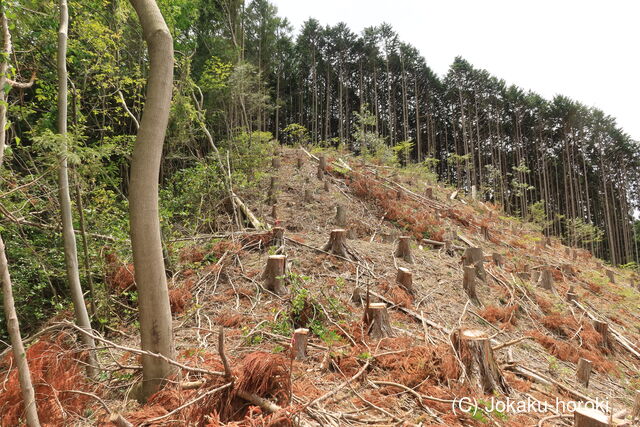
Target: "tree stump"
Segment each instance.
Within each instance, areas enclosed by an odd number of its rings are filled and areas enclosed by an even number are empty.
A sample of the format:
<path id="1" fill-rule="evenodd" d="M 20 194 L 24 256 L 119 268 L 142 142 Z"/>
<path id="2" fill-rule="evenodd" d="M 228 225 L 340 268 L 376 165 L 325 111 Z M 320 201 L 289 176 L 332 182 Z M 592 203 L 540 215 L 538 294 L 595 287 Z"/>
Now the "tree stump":
<path id="1" fill-rule="evenodd" d="M 350 259 L 357 259 L 357 258 L 348 247 L 346 243 L 347 231 L 344 229 L 335 229 L 331 231 L 329 240 L 322 249 L 327 252 L 344 257 Z"/>
<path id="2" fill-rule="evenodd" d="M 474 185 L 472 185 L 471 190 L 472 199 L 475 200 L 477 199 L 477 187 Z"/>
<path id="3" fill-rule="evenodd" d="M 328 180 L 325 180 L 324 183 L 324 190 L 325 192 L 329 192 L 330 190 L 330 185 Z"/>
<path id="4" fill-rule="evenodd" d="M 404 259 L 405 262 L 412 264 L 414 263 L 414 259 L 411 252 L 410 243 L 410 236 L 399 236 L 398 245 L 395 254 L 396 257 Z"/>
<path id="5" fill-rule="evenodd" d="M 482 305 L 477 295 L 476 290 L 476 284 L 475 279 L 477 274 L 475 267 L 465 266 L 463 268 L 463 287 L 467 295 L 474 305 L 478 306 Z"/>
<path id="6" fill-rule="evenodd" d="M 564 252 L 565 252 L 565 256 L 568 257 L 569 257 L 571 253 L 571 249 L 569 247 L 565 247 Z"/>
<path id="7" fill-rule="evenodd" d="M 487 226 L 481 226 L 481 233 L 484 239 L 486 240 L 490 240 L 489 231 Z"/>
<path id="8" fill-rule="evenodd" d="M 309 330 L 305 328 L 300 328 L 295 330 L 292 339 L 292 355 L 295 360 L 304 360 L 306 357 L 306 351 L 308 338 L 308 334 Z"/>
<path id="9" fill-rule="evenodd" d="M 613 271 L 608 269 L 606 270 L 605 271 L 607 276 L 610 282 L 615 284 L 615 275 Z"/>
<path id="10" fill-rule="evenodd" d="M 272 229 L 271 246 L 280 247 L 284 245 L 284 233 L 285 229 L 282 227 L 275 227 Z"/>
<path id="11" fill-rule="evenodd" d="M 594 329 L 599 333 L 601 337 L 599 343 L 602 348 L 613 352 L 613 343 L 610 336 L 609 329 L 609 324 L 606 322 L 595 320 L 593 322 Z"/>
<path id="12" fill-rule="evenodd" d="M 577 293 L 575 293 L 575 291 L 574 286 L 570 286 L 570 287 L 566 295 L 566 298 L 567 302 L 572 303 L 573 301 L 577 301 Z"/>
<path id="13" fill-rule="evenodd" d="M 393 337 L 394 335 L 390 322 L 387 308 L 385 303 L 369 303 L 364 315 L 364 322 L 368 336 L 374 339 L 379 339 L 389 337 Z"/>
<path id="14" fill-rule="evenodd" d="M 317 171 L 317 179 L 322 180 L 324 176 L 326 169 L 326 158 L 324 155 L 320 155 L 319 158 L 319 163 Z"/>
<path id="15" fill-rule="evenodd" d="M 296 167 L 298 170 L 302 168 L 303 164 L 303 159 L 301 155 L 298 155 L 297 159 L 296 160 Z"/>
<path id="16" fill-rule="evenodd" d="M 482 389 L 484 393 L 490 394 L 496 391 L 506 394 L 510 393 L 511 389 L 503 376 L 494 356 L 490 341 L 486 333 L 480 330 L 464 329 L 458 329 L 452 333 L 452 340 L 453 346 L 460 360 L 465 368 L 467 379 L 471 382 L 476 384 Z"/>
<path id="17" fill-rule="evenodd" d="M 578 381 L 586 387 L 588 387 L 590 377 L 592 369 L 592 361 L 582 358 L 580 358 L 578 363 L 577 368 L 576 374 Z"/>
<path id="18" fill-rule="evenodd" d="M 313 197 L 312 192 L 310 189 L 305 189 L 303 199 L 304 203 L 310 203 L 313 201 Z"/>
<path id="19" fill-rule="evenodd" d="M 450 240 L 445 240 L 444 243 L 444 249 L 446 254 L 450 256 L 456 255 L 455 254 L 453 244 L 454 243 Z"/>
<path id="20" fill-rule="evenodd" d="M 538 283 L 538 282 L 540 278 L 540 272 L 536 270 L 535 270 L 531 272 L 531 282 L 535 284 Z"/>
<path id="21" fill-rule="evenodd" d="M 425 197 L 429 199 L 432 199 L 433 197 L 433 188 L 431 187 L 427 187 L 425 190 Z"/>
<path id="22" fill-rule="evenodd" d="M 344 205 L 339 204 L 337 205 L 336 206 L 336 217 L 335 221 L 337 226 L 341 227 L 345 227 L 347 222 L 346 215 L 346 209 Z"/>
<path id="23" fill-rule="evenodd" d="M 270 182 L 267 195 L 268 202 L 272 204 L 276 202 L 277 183 L 277 179 L 275 175 L 270 177 Z"/>
<path id="24" fill-rule="evenodd" d="M 467 248 L 463 256 L 463 266 L 475 266 L 477 277 L 483 281 L 487 280 L 486 279 L 486 273 L 483 266 L 484 260 L 484 256 L 481 248 Z"/>
<path id="25" fill-rule="evenodd" d="M 396 199 L 398 200 L 402 200 L 404 197 L 404 193 L 402 189 L 398 189 L 396 193 Z"/>
<path id="26" fill-rule="evenodd" d="M 277 295 L 282 295 L 286 294 L 286 288 L 284 284 L 284 277 L 286 269 L 286 262 L 287 258 L 286 255 L 270 255 L 267 260 L 266 267 L 263 274 L 263 278 L 265 282 L 265 288 Z"/>
<path id="27" fill-rule="evenodd" d="M 609 427 L 610 425 L 608 416 L 602 412 L 592 407 L 586 406 L 579 406 L 574 412 L 574 427 Z"/>
<path id="28" fill-rule="evenodd" d="M 572 275 L 573 273 L 573 269 L 572 265 L 567 263 L 562 263 L 564 264 L 561 264 L 560 268 L 564 275 Z"/>
<path id="29" fill-rule="evenodd" d="M 399 267 L 397 273 L 396 279 L 396 283 L 411 295 L 415 295 L 415 291 L 413 287 L 412 276 L 412 272 L 408 269 L 403 267 Z"/>
<path id="30" fill-rule="evenodd" d="M 504 256 L 500 254 L 495 252 L 492 254 L 492 258 L 495 265 L 501 268 L 504 266 Z"/>
<path id="31" fill-rule="evenodd" d="M 280 157 L 274 156 L 272 159 L 272 168 L 275 169 L 279 169 L 281 164 L 280 159 Z"/>
<path id="32" fill-rule="evenodd" d="M 550 291 L 555 292 L 554 282 L 552 274 L 550 269 L 545 269 L 540 273 L 540 277 L 538 282 L 539 286 L 546 290 Z"/>
<path id="33" fill-rule="evenodd" d="M 575 261 L 576 261 L 578 257 L 578 253 L 576 249 L 572 250 L 572 260 Z"/>
<path id="34" fill-rule="evenodd" d="M 277 205 L 273 203 L 271 213 L 271 217 L 275 220 L 279 219 L 278 218 L 278 212 Z"/>

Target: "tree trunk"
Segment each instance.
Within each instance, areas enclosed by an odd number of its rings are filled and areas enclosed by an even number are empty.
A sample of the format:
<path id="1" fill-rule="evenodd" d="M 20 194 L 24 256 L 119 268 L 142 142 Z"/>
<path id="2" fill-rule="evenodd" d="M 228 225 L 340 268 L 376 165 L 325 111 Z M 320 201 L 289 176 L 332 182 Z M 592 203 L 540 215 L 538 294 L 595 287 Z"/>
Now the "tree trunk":
<path id="1" fill-rule="evenodd" d="M 283 295 L 287 292 L 284 283 L 285 281 L 283 277 L 286 272 L 286 263 L 287 259 L 286 255 L 270 255 L 267 260 L 267 263 L 263 274 L 263 278 L 265 282 L 265 288 L 277 295 Z"/>
<path id="2" fill-rule="evenodd" d="M 393 337 L 394 335 L 390 322 L 387 308 L 385 303 L 369 303 L 365 311 L 364 322 L 368 335 L 374 339 L 379 339 L 389 337 Z"/>
<path id="3" fill-rule="evenodd" d="M 163 355 L 170 359 L 176 358 L 171 316 L 162 250 L 158 208 L 158 179 L 164 140 L 167 126 L 173 86 L 173 40 L 155 0 L 130 0 L 139 18 L 149 53 L 149 75 L 147 83 L 147 95 L 140 127 L 138 131 L 131 164 L 130 193 L 130 229 L 138 297 L 142 349 Z M 175 368 L 164 360 L 149 356 L 142 356 L 143 372 L 143 398 L 147 398 L 158 389 L 166 378 L 176 372 Z"/>
<path id="4" fill-rule="evenodd" d="M 477 383 L 480 388 L 487 394 L 498 391 L 508 395 L 510 392 L 510 387 L 504 378 L 500 369 L 494 357 L 492 348 L 488 337 L 483 331 L 475 330 L 459 329 L 452 334 L 452 340 L 453 346 L 458 356 L 465 368 L 467 378 L 473 383 Z"/>
<path id="5" fill-rule="evenodd" d="M 62 137 L 59 159 L 59 197 L 61 213 L 65 261 L 70 291 L 74 307 L 76 321 L 80 327 L 88 332 L 92 330 L 80 281 L 76 241 L 73 223 L 69 186 L 67 158 L 67 77 L 66 59 L 68 26 L 69 19 L 67 1 L 60 0 L 60 25 L 58 33 L 57 69 L 58 75 L 58 119 L 57 124 L 59 133 Z M 94 340 L 86 334 L 81 334 L 80 338 L 85 347 L 89 349 L 88 358 L 88 376 L 95 376 L 97 365 Z"/>

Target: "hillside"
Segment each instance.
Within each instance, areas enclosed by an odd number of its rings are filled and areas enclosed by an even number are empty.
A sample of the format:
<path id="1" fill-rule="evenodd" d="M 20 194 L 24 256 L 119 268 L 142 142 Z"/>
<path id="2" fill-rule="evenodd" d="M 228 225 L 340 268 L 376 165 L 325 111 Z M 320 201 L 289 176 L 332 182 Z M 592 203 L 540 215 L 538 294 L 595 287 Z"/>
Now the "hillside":
<path id="1" fill-rule="evenodd" d="M 383 167 L 341 151 L 307 153 L 287 147 L 275 155 L 270 172 L 257 188 L 238 195 L 267 230 L 237 230 L 230 214 L 227 233 L 193 236 L 167 244 L 179 261 L 172 269 L 169 287 L 181 376 L 141 407 L 135 400 L 140 373 L 139 343 L 135 304 L 123 289 L 132 289 L 131 268 L 111 256 L 107 280 L 120 310 L 119 328 L 106 329 L 98 353 L 103 372 L 94 382 L 85 377 L 70 312 L 51 319 L 27 349 L 42 423 L 48 425 L 335 425 L 470 425 L 539 426 L 573 425 L 572 410 L 554 412 L 560 402 L 608 400 L 611 414 L 630 420 L 640 382 L 639 292 L 632 284 L 640 282 L 630 271 L 606 266 L 587 251 L 570 248 L 537 232 L 533 225 L 508 217 L 496 207 L 430 181 L 419 169 Z M 22 411 L 17 375 L 10 355 L 2 356 L 2 425 L 15 425 Z M 287 288 L 283 296 L 267 291 L 263 275 L 268 255 L 286 254 L 286 275 L 276 274 L 272 281 Z M 492 399 L 505 401 L 507 396 L 514 402 L 548 402 L 554 406 L 546 411 L 486 411 Z M 336 218 L 337 204 L 346 210 L 346 246 L 323 249 L 340 219 Z M 290 344 L 301 345 L 301 336 L 294 342 L 291 337 L 296 328 L 309 328 L 305 359 L 291 361 Z M 591 360 L 592 371 L 586 387 L 575 378 L 579 359 Z M 230 384 L 219 351 L 219 331 L 222 326 L 225 357 L 235 380 Z M 396 256 L 399 236 L 409 236 L 411 257 Z M 380 307 L 363 316 L 365 302 L 386 304 L 388 320 Z M 481 248 L 483 263 L 472 263 L 467 248 Z M 412 287 L 404 276 L 403 287 L 397 283 L 399 267 L 411 271 Z M 455 402 L 474 402 L 477 408 L 466 414 Z M 317 156 L 326 156 L 327 166 L 319 180 Z M 463 265 L 471 262 L 465 282 Z M 281 240 L 273 227 L 285 229 Z"/>

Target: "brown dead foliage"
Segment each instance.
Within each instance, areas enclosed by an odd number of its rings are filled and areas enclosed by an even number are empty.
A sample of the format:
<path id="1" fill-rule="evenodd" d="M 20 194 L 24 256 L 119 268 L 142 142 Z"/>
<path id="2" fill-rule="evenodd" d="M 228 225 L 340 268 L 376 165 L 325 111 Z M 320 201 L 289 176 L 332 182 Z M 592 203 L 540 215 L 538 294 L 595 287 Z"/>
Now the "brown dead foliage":
<path id="1" fill-rule="evenodd" d="M 202 262 L 206 255 L 206 251 L 202 247 L 195 245 L 191 246 L 188 246 L 181 249 L 179 253 L 179 259 L 181 263 L 191 263 Z"/>
<path id="2" fill-rule="evenodd" d="M 183 287 L 171 289 L 169 291 L 169 298 L 171 313 L 175 315 L 178 314 L 182 314 L 185 310 L 187 306 L 191 303 L 192 299 L 192 293 L 187 289 Z"/>
<path id="3" fill-rule="evenodd" d="M 217 316 L 214 320 L 216 324 L 227 328 L 236 327 L 241 325 L 247 320 L 245 316 L 239 313 L 235 312 L 228 311 L 224 311 Z"/>
<path id="4" fill-rule="evenodd" d="M 587 359 L 592 362 L 595 369 L 601 372 L 612 372 L 615 368 L 615 364 L 611 362 L 596 352 L 583 348 L 579 348 L 569 342 L 555 339 L 536 330 L 533 330 L 526 333 L 531 336 L 551 354 L 561 360 L 576 364 L 581 357 Z"/>
<path id="5" fill-rule="evenodd" d="M 37 411 L 41 424 L 50 426 L 67 425 L 72 424 L 73 414 L 82 414 L 90 401 L 90 397 L 68 391 L 75 390 L 90 392 L 95 390 L 85 381 L 83 368 L 75 359 L 82 359 L 82 355 L 71 347 L 63 333 L 55 339 L 44 337 L 29 347 L 26 353 L 36 398 Z M 0 420 L 2 426 L 17 426 L 24 422 L 24 406 L 17 372 L 13 358 L 13 354 L 9 353 L 1 363 L 4 368 L 12 367 L 0 389 Z"/>
<path id="6" fill-rule="evenodd" d="M 508 325 L 516 326 L 517 321 L 516 313 L 520 305 L 514 304 L 512 305 L 507 305 L 502 307 L 498 307 L 490 305 L 479 311 L 480 316 L 481 316 L 486 320 L 492 323 L 501 323 L 503 327 L 510 326 Z"/>

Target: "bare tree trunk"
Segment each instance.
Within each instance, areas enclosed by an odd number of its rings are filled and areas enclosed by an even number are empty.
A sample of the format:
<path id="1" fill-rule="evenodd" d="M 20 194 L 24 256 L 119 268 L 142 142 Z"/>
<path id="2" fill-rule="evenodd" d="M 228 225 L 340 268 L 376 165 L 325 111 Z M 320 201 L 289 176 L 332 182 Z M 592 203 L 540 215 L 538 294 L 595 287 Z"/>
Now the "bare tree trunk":
<path id="1" fill-rule="evenodd" d="M 69 19 L 67 1 L 60 0 L 59 4 L 60 10 L 60 25 L 58 35 L 57 67 L 58 75 L 58 132 L 62 136 L 59 160 L 59 196 L 61 213 L 65 260 L 70 291 L 74 307 L 76 321 L 80 327 L 89 332 L 91 331 L 91 326 L 80 281 L 75 234 L 73 226 L 72 212 L 69 188 L 67 157 L 67 73 L 66 62 L 68 23 Z M 84 345 L 89 349 L 89 358 L 88 375 L 95 376 L 97 364 L 94 350 L 95 346 L 94 340 L 87 334 L 81 334 L 81 339 Z"/>
<path id="2" fill-rule="evenodd" d="M 12 292 L 12 284 L 5 249 L 4 242 L 0 234 L 0 280 L 2 284 L 3 304 L 6 324 L 16 364 L 20 386 L 24 402 L 27 425 L 31 427 L 40 427 L 32 381 L 27 358 L 20 332 L 18 319 Z M 9 28 L 4 9 L 0 9 L 1 15 L 0 17 L 4 41 L 3 46 L 3 60 L 0 66 L 0 88 L 5 88 L 7 84 L 8 61 L 12 50 Z M 6 120 L 6 107 L 7 91 L 0 89 L 0 167 L 3 161 L 6 134 L 5 130 Z"/>
<path id="3" fill-rule="evenodd" d="M 175 358 L 172 323 L 162 250 L 158 208 L 158 180 L 163 144 L 167 126 L 173 85 L 173 40 L 155 0 L 130 0 L 139 18 L 149 53 L 149 73 L 146 100 L 131 162 L 130 207 L 130 228 L 138 296 L 142 349 L 163 355 L 170 359 Z M 147 397 L 158 389 L 166 378 L 176 371 L 166 360 L 143 355 L 143 399 Z"/>

